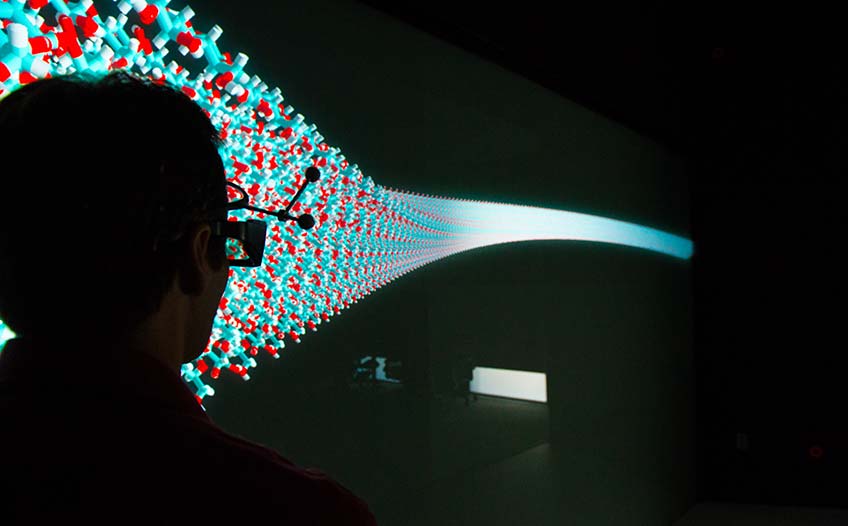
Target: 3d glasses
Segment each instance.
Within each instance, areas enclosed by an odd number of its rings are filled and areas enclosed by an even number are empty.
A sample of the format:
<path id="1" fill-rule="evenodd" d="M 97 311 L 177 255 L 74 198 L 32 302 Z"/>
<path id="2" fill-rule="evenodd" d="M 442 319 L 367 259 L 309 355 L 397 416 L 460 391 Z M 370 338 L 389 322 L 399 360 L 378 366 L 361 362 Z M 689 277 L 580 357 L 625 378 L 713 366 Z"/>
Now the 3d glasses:
<path id="1" fill-rule="evenodd" d="M 225 238 L 225 252 L 230 266 L 255 267 L 261 265 L 263 259 L 266 240 L 266 231 L 267 225 L 265 221 L 251 219 L 244 221 L 232 221 L 222 220 L 210 222 L 214 236 Z M 274 216 L 279 220 L 295 220 L 302 229 L 308 229 L 315 225 L 315 219 L 309 214 L 303 214 L 297 217 L 290 215 L 290 211 L 309 183 L 318 181 L 321 172 L 315 167 L 309 167 L 305 173 L 306 179 L 296 194 L 284 211 L 275 212 L 250 205 L 245 191 L 236 184 L 228 182 L 228 203 L 225 207 L 227 211 L 233 210 L 244 209 L 255 211 Z"/>

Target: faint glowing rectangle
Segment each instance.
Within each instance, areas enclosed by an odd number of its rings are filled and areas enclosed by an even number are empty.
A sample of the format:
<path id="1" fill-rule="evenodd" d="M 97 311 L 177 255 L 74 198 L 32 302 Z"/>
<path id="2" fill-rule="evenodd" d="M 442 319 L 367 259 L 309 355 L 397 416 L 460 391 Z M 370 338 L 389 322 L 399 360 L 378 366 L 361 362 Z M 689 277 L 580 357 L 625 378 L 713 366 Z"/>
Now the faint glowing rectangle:
<path id="1" fill-rule="evenodd" d="M 470 383 L 470 391 L 474 393 L 508 398 L 541 402 L 547 402 L 546 374 L 535 372 L 476 367 L 473 373 L 473 379 Z"/>

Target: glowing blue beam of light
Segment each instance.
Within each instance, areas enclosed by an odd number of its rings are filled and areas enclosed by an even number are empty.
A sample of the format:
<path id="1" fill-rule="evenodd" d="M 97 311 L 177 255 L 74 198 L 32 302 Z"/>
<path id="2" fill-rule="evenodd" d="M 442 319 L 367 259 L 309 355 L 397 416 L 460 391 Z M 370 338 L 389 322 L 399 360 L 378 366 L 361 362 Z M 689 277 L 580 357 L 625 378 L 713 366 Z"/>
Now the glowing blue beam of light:
<path id="1" fill-rule="evenodd" d="M 689 259 L 693 253 L 693 243 L 689 239 L 653 228 L 604 217 L 568 211 L 509 204 L 456 200 L 413 195 L 399 192 L 390 192 L 396 200 L 406 202 L 412 209 L 438 216 L 437 225 L 445 229 L 445 238 L 437 245 L 440 257 L 476 248 L 505 243 L 536 240 L 577 240 L 609 243 L 645 249 L 682 259 Z"/>

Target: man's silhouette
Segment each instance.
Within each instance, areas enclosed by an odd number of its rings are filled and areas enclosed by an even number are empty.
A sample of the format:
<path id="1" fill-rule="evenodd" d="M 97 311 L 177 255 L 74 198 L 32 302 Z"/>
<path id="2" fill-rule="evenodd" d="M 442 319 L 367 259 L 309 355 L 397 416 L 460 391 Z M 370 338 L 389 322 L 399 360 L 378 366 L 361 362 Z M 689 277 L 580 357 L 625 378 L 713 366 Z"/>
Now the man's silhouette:
<path id="1" fill-rule="evenodd" d="M 0 354 L 0 523 L 37 522 L 47 518 L 82 519 L 80 524 L 99 523 L 219 523 L 226 519 L 267 524 L 375 524 L 367 504 L 319 471 L 299 468 L 270 449 L 222 431 L 207 416 L 180 377 L 180 365 L 198 357 L 207 344 L 218 305 L 227 284 L 229 268 L 223 239 L 210 225 L 227 219 L 225 170 L 218 151 L 222 141 L 206 113 L 179 91 L 119 72 L 103 77 L 63 77 L 33 82 L 0 100 L 0 316 L 18 336 Z"/>

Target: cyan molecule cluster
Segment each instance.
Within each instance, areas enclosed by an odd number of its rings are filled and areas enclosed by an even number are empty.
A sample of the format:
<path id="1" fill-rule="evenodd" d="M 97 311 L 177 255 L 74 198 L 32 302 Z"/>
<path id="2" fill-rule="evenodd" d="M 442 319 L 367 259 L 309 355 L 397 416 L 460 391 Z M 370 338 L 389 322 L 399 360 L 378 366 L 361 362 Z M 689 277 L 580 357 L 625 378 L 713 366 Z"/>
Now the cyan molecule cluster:
<path id="1" fill-rule="evenodd" d="M 198 402 L 215 393 L 209 382 L 225 370 L 247 380 L 260 352 L 278 359 L 287 342 L 300 342 L 302 336 L 381 286 L 428 263 L 459 252 L 493 244 L 536 239 L 578 239 L 621 244 L 665 253 L 680 258 L 689 258 L 693 247 L 688 239 L 638 225 L 566 211 L 434 197 L 388 189 L 372 182 L 335 147 L 327 144 L 316 128 L 286 103 L 280 89 L 267 86 L 258 76 L 247 71 L 248 56 L 220 51 L 217 42 L 223 31 L 217 25 L 203 32 L 192 26 L 194 11 L 187 5 L 175 10 L 169 0 L 66 1 L 62 0 L 7 0 L 0 3 L 0 96 L 37 79 L 81 71 L 101 72 L 124 69 L 177 87 L 207 111 L 226 142 L 222 155 L 229 179 L 246 189 L 254 205 L 280 211 L 290 203 L 312 165 L 321 171 L 320 183 L 309 185 L 291 211 L 311 214 L 317 222 L 311 230 L 301 230 L 251 211 L 240 210 L 232 214 L 240 219 L 269 219 L 269 229 L 263 265 L 233 269 L 204 355 L 181 368 L 184 380 L 193 388 Z M 0 321 L 0 345 L 12 335 Z"/>

